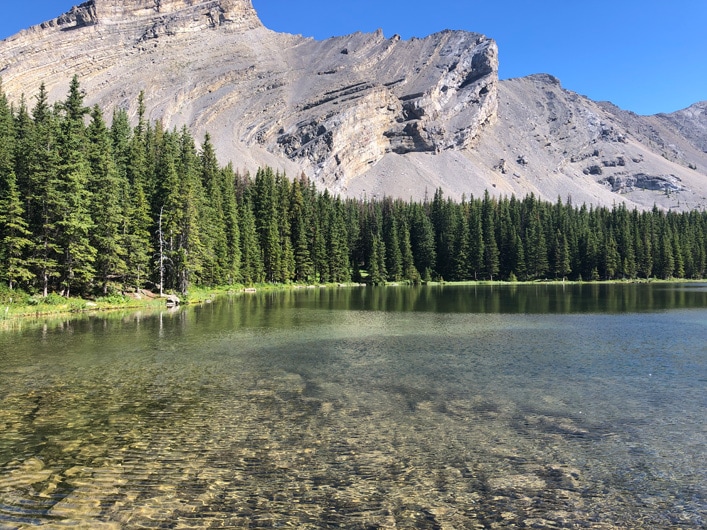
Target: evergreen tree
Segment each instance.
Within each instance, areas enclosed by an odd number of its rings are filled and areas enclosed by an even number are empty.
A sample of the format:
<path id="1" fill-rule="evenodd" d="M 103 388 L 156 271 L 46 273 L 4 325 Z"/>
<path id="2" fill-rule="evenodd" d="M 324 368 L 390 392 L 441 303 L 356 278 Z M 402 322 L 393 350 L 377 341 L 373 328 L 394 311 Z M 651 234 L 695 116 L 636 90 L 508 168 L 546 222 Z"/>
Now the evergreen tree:
<path id="1" fill-rule="evenodd" d="M 417 203 L 412 205 L 410 220 L 410 237 L 416 269 L 423 275 L 423 281 L 430 281 L 432 274 L 436 267 L 437 258 L 435 244 L 434 228 L 422 204 Z"/>
<path id="2" fill-rule="evenodd" d="M 227 250 L 227 258 L 224 266 L 223 273 L 228 284 L 232 284 L 236 282 L 240 274 L 241 257 L 240 242 L 240 234 L 238 214 L 238 207 L 234 184 L 235 176 L 232 166 L 230 164 L 220 172 L 221 175 L 220 182 L 223 205 L 223 218 L 226 238 Z"/>
<path id="3" fill-rule="evenodd" d="M 263 258 L 259 243 L 255 219 L 247 194 L 243 202 L 239 207 L 239 214 L 241 242 L 241 263 L 240 272 L 241 282 L 246 285 L 251 285 L 265 281 L 265 276 L 263 264 Z"/>
<path id="4" fill-rule="evenodd" d="M 27 217 L 32 239 L 30 265 L 38 281 L 40 290 L 45 298 L 48 294 L 51 282 L 60 275 L 58 259 L 60 248 L 57 238 L 56 215 L 53 200 L 58 193 L 56 189 L 56 176 L 59 170 L 59 153 L 58 140 L 59 136 L 58 121 L 49 106 L 46 89 L 43 83 L 39 90 L 36 103 L 32 111 L 33 124 L 31 130 L 31 135 L 27 143 L 28 151 L 24 154 L 26 161 Z"/>
<path id="5" fill-rule="evenodd" d="M 295 281 L 307 283 L 311 282 L 313 274 L 313 264 L 309 244 L 309 231 L 307 227 L 311 224 L 312 220 L 306 208 L 303 192 L 303 180 L 299 179 L 294 181 L 291 189 L 290 222 L 292 233 Z"/>
<path id="6" fill-rule="evenodd" d="M 405 221 L 400 224 L 400 237 L 399 237 L 402 260 L 403 274 L 404 279 L 415 284 L 421 283 L 421 276 L 415 265 L 410 236 L 410 231 L 408 227 L 408 223 Z"/>
<path id="7" fill-rule="evenodd" d="M 484 246 L 483 252 L 484 270 L 491 280 L 498 274 L 500 266 L 500 257 L 495 234 L 494 203 L 487 190 L 485 193 L 481 211 Z"/>
<path id="8" fill-rule="evenodd" d="M 615 279 L 620 267 L 620 256 L 618 250 L 618 246 L 612 230 L 609 230 L 606 235 L 603 245 L 603 277 L 608 280 Z"/>
<path id="9" fill-rule="evenodd" d="M 571 273 L 570 257 L 569 246 L 565 232 L 558 231 L 556 235 L 555 244 L 556 251 L 555 256 L 556 256 L 554 270 L 556 278 L 561 278 L 563 279 Z"/>
<path id="10" fill-rule="evenodd" d="M 71 83 L 69 93 L 62 107 L 63 113 L 59 143 L 61 157 L 58 170 L 53 176 L 52 183 L 53 195 L 49 197 L 51 213 L 54 217 L 60 254 L 59 261 L 64 295 L 69 298 L 73 285 L 84 289 L 93 278 L 95 273 L 94 264 L 96 256 L 96 248 L 91 244 L 90 235 L 94 225 L 90 212 L 90 207 L 92 200 L 88 187 L 91 176 L 90 166 L 87 159 L 87 147 L 84 117 L 89 111 L 83 104 L 84 97 L 76 76 Z"/>
<path id="11" fill-rule="evenodd" d="M 14 166 L 18 189 L 23 202 L 26 213 L 26 221 L 30 222 L 29 211 L 30 201 L 32 193 L 30 174 L 31 159 L 35 149 L 33 142 L 34 133 L 33 129 L 34 125 L 32 118 L 29 113 L 26 104 L 25 99 L 23 94 L 19 108 L 14 118 Z"/>
<path id="12" fill-rule="evenodd" d="M 203 231 L 202 242 L 204 250 L 203 281 L 210 285 L 225 284 L 229 275 L 229 268 L 230 257 L 224 206 L 224 187 L 221 181 L 223 175 L 220 170 L 213 145 L 209 134 L 207 133 L 203 142 L 200 159 L 201 171 L 201 181 L 205 194 L 205 202 L 203 210 L 203 226 L 209 228 Z"/>
<path id="13" fill-rule="evenodd" d="M 385 261 L 388 281 L 400 282 L 403 278 L 403 271 L 402 254 L 400 248 L 398 223 L 393 208 L 392 201 L 388 200 L 384 203 L 383 218 L 383 240 L 386 250 Z"/>
<path id="14" fill-rule="evenodd" d="M 275 177 L 271 168 L 265 168 L 257 171 L 252 193 L 253 199 L 252 203 L 259 243 L 263 256 L 263 263 L 266 281 L 271 282 L 278 281 L 282 258 L 275 191 Z"/>
<path id="15" fill-rule="evenodd" d="M 530 277 L 536 279 L 543 278 L 546 274 L 549 268 L 547 247 L 545 235 L 537 206 L 530 212 L 528 228 L 526 230 L 526 237 L 525 248 L 527 268 Z"/>
<path id="16" fill-rule="evenodd" d="M 0 269 L 0 275 L 11 291 L 17 284 L 27 282 L 33 277 L 25 253 L 31 244 L 29 228 L 24 217 L 25 213 L 15 175 L 15 124 L 13 115 L 5 94 L 0 83 L 0 263 L 5 264 Z"/>
<path id="17" fill-rule="evenodd" d="M 203 266 L 205 259 L 205 251 L 202 240 L 202 235 L 204 231 L 204 217 L 203 213 L 205 201 L 202 183 L 199 173 L 199 160 L 193 138 L 184 126 L 179 136 L 179 154 L 177 168 L 180 183 L 179 190 L 179 206 L 181 210 L 180 223 L 178 230 L 178 243 L 174 259 L 179 292 L 186 294 L 191 283 L 199 283 L 203 270 Z"/>
<path id="18" fill-rule="evenodd" d="M 469 206 L 463 198 L 459 213 L 456 217 L 456 232 L 455 239 L 457 243 L 456 250 L 454 257 L 454 274 L 453 279 L 458 280 L 465 280 L 471 277 L 470 271 L 471 239 L 471 234 L 469 228 L 469 219 L 470 215 Z"/>
<path id="19" fill-rule="evenodd" d="M 469 245 L 468 256 L 469 262 L 468 266 L 470 275 L 474 280 L 478 280 L 478 275 L 483 272 L 484 268 L 485 245 L 484 244 L 484 231 L 482 223 L 480 204 L 472 199 L 469 212 Z M 489 257 L 493 259 L 492 253 Z"/>
<path id="20" fill-rule="evenodd" d="M 344 223 L 343 206 L 342 202 L 337 198 L 330 212 L 329 228 L 328 235 L 329 263 L 329 279 L 333 282 L 345 282 L 350 281 L 349 253 L 346 228 Z"/>
<path id="21" fill-rule="evenodd" d="M 369 268 L 369 276 L 370 282 L 374 285 L 384 285 L 387 279 L 387 275 L 385 261 L 385 256 L 386 252 L 385 245 L 380 235 L 374 235 L 372 239 L 372 253 Z"/>
<path id="22" fill-rule="evenodd" d="M 11 291 L 18 285 L 29 282 L 34 276 L 30 269 L 29 264 L 25 256 L 25 252 L 32 244 L 30 239 L 31 233 L 24 218 L 24 213 L 13 170 L 6 173 L 0 172 L 0 262 L 3 266 L 0 270 L 2 280 L 6 283 Z"/>
<path id="23" fill-rule="evenodd" d="M 151 245 L 150 229 L 151 221 L 149 204 L 140 182 L 136 182 L 131 188 L 130 195 L 126 205 L 125 217 L 126 221 L 125 230 L 123 234 L 123 239 L 125 247 L 125 261 L 126 265 L 125 284 L 133 287 L 137 290 L 141 288 L 147 279 L 150 271 L 150 261 L 154 252 Z"/>
<path id="24" fill-rule="evenodd" d="M 275 177 L 275 195 L 277 220 L 280 252 L 279 269 L 277 272 L 276 281 L 280 283 L 289 283 L 295 279 L 295 264 L 294 251 L 292 241 L 292 232 L 290 222 L 290 183 L 285 174 L 281 174 L 278 172 Z"/>
<path id="25" fill-rule="evenodd" d="M 91 121 L 87 133 L 89 146 L 88 157 L 91 170 L 90 186 L 94 226 L 91 235 L 91 242 L 96 251 L 95 267 L 103 294 L 108 294 L 108 281 L 123 279 L 128 270 L 125 260 L 125 210 L 124 203 L 127 190 L 127 177 L 119 175 L 113 154 L 113 145 L 100 108 L 95 105 L 91 115 Z"/>

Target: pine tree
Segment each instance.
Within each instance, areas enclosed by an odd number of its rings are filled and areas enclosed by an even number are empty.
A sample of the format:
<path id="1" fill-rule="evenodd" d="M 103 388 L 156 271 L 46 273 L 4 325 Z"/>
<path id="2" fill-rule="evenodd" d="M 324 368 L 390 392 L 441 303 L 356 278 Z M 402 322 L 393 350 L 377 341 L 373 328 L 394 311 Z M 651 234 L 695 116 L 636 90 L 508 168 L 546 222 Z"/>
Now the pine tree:
<path id="1" fill-rule="evenodd" d="M 469 262 L 468 266 L 470 275 L 474 280 L 478 280 L 478 274 L 482 272 L 484 268 L 484 257 L 485 253 L 484 236 L 484 231 L 482 223 L 481 210 L 478 201 L 474 201 L 473 198 L 470 204 L 469 219 L 469 245 L 468 256 Z"/>
<path id="2" fill-rule="evenodd" d="M 385 261 L 388 281 L 400 282 L 403 278 L 403 271 L 402 254 L 400 248 L 398 223 L 393 208 L 392 201 L 387 200 L 384 206 L 385 208 L 383 218 L 383 240 L 385 245 L 386 251 Z"/>
<path id="3" fill-rule="evenodd" d="M 0 269 L 2 280 L 7 283 L 10 290 L 14 289 L 17 284 L 27 282 L 33 277 L 25 253 L 31 244 L 27 222 L 24 217 L 25 213 L 16 181 L 15 170 L 15 124 L 12 112 L 0 81 L 0 261 L 3 265 Z"/>
<path id="4" fill-rule="evenodd" d="M 496 240 L 495 232 L 494 209 L 494 205 L 487 190 L 483 200 L 481 213 L 482 217 L 482 223 L 484 246 L 484 270 L 491 280 L 498 274 L 500 266 L 500 256 Z"/>
<path id="5" fill-rule="evenodd" d="M 252 285 L 264 281 L 264 277 L 263 258 L 259 243 L 255 219 L 252 208 L 249 201 L 248 195 L 246 195 L 242 204 L 239 205 L 239 214 L 241 242 L 241 263 L 240 272 L 241 282 L 246 285 Z"/>
<path id="6" fill-rule="evenodd" d="M 26 258 L 25 253 L 32 243 L 30 239 L 31 233 L 24 218 L 24 212 L 15 179 L 14 170 L 7 173 L 0 172 L 0 262 L 4 266 L 0 269 L 2 276 L 2 280 L 7 283 L 10 290 L 14 289 L 17 285 L 30 281 L 34 276 L 29 267 L 29 263 Z"/>
<path id="7" fill-rule="evenodd" d="M 372 254 L 370 259 L 369 272 L 369 276 L 370 282 L 374 285 L 384 285 L 387 279 L 387 275 L 385 261 L 385 254 L 386 252 L 385 245 L 380 235 L 374 235 L 372 239 Z"/>
<path id="8" fill-rule="evenodd" d="M 417 203 L 412 206 L 410 218 L 410 238 L 416 269 L 422 274 L 425 281 L 430 281 L 433 270 L 435 270 L 437 258 L 435 244 L 434 228 L 429 218 L 426 213 L 422 204 Z"/>
<path id="9" fill-rule="evenodd" d="M 276 275 L 276 281 L 280 283 L 289 283 L 293 281 L 295 277 L 295 265 L 294 250 L 292 240 L 292 231 L 290 221 L 290 189 L 291 185 L 285 174 L 277 172 L 275 179 L 275 196 L 280 252 L 279 269 Z"/>
<path id="10" fill-rule="evenodd" d="M 529 225 L 526 231 L 526 239 L 525 248 L 528 273 L 531 277 L 537 279 L 545 276 L 549 268 L 547 246 L 546 240 L 537 205 L 530 213 Z"/>
<path id="11" fill-rule="evenodd" d="M 235 175 L 232 167 L 230 164 L 220 172 L 220 177 L 221 195 L 223 203 L 223 217 L 227 248 L 227 254 L 226 261 L 223 266 L 223 274 L 228 284 L 233 284 L 239 279 L 241 262 L 240 236 L 238 207 L 234 184 L 235 180 Z"/>
<path id="12" fill-rule="evenodd" d="M 57 242 L 60 249 L 59 261 L 64 295 L 70 297 L 72 286 L 84 287 L 89 284 L 95 273 L 94 264 L 97 250 L 92 246 L 89 235 L 94 226 L 90 213 L 91 196 L 88 189 L 91 174 L 86 151 L 87 144 L 84 117 L 89 111 L 83 105 L 83 96 L 76 76 L 71 83 L 69 93 L 62 107 L 61 134 L 59 140 L 61 157 L 58 171 L 53 175 L 52 182 L 53 195 L 49 197 L 51 211 L 56 220 Z"/>
<path id="13" fill-rule="evenodd" d="M 123 239 L 125 246 L 125 258 L 126 268 L 125 283 L 139 290 L 147 279 L 150 271 L 150 261 L 153 254 L 151 243 L 150 231 L 151 221 L 149 204 L 140 182 L 136 182 L 130 189 L 129 198 L 126 204 L 125 217 L 126 221 Z"/>
<path id="14" fill-rule="evenodd" d="M 204 224 L 205 219 L 204 212 L 205 199 L 200 175 L 199 160 L 193 138 L 184 126 L 179 136 L 179 155 L 177 163 L 177 170 L 180 182 L 179 191 L 179 205 L 181 213 L 175 257 L 173 258 L 177 275 L 177 287 L 180 293 L 187 294 L 191 283 L 198 284 L 202 276 L 205 257 L 202 235 L 205 231 Z"/>
<path id="15" fill-rule="evenodd" d="M 565 279 L 571 272 L 569 247 L 566 235 L 566 233 L 558 231 L 556 235 L 555 244 L 556 251 L 555 254 L 555 262 L 554 271 L 556 278 L 560 278 Z"/>
<path id="16" fill-rule="evenodd" d="M 56 188 L 56 176 L 59 171 L 59 153 L 58 140 L 60 135 L 57 118 L 49 107 L 46 89 L 43 83 L 39 90 L 36 103 L 32 111 L 32 120 L 31 135 L 26 144 L 28 149 L 24 156 L 26 161 L 24 171 L 26 171 L 27 209 L 28 228 L 32 234 L 32 242 L 30 263 L 44 298 L 48 295 L 51 282 L 60 275 L 58 259 L 60 248 L 57 238 L 56 213 L 53 201 L 58 192 Z"/>
<path id="17" fill-rule="evenodd" d="M 87 130 L 88 144 L 88 157 L 91 170 L 90 187 L 94 225 L 91 240 L 96 252 L 95 268 L 105 296 L 108 292 L 108 285 L 111 280 L 122 280 L 127 272 L 127 266 L 125 260 L 125 202 L 127 191 L 127 177 L 119 174 L 113 154 L 113 145 L 100 108 L 95 105 L 91 115 L 91 122 Z"/>
<path id="18" fill-rule="evenodd" d="M 204 214 L 203 225 L 209 229 L 203 231 L 202 241 L 204 249 L 203 280 L 208 284 L 222 284 L 227 281 L 229 268 L 229 247 L 226 232 L 226 222 L 224 208 L 223 186 L 221 180 L 223 176 L 219 168 L 214 148 L 209 134 L 207 133 L 204 140 L 200 157 L 201 167 L 201 180 L 205 194 Z"/>
<path id="19" fill-rule="evenodd" d="M 415 266 L 414 259 L 410 237 L 410 233 L 407 222 L 405 221 L 400 224 L 400 234 L 399 239 L 402 259 L 403 273 L 404 279 L 415 284 L 419 284 L 421 281 L 421 275 Z"/>
<path id="20" fill-rule="evenodd" d="M 275 194 L 275 177 L 271 168 L 258 169 L 253 188 L 253 211 L 261 250 L 263 254 L 263 263 L 266 281 L 273 282 L 277 280 L 281 269 L 281 262 L 282 258 L 278 220 L 277 204 Z"/>
<path id="21" fill-rule="evenodd" d="M 330 278 L 329 253 L 328 242 L 330 239 L 328 220 L 331 219 L 332 199 L 327 189 L 319 195 L 316 201 L 314 220 L 314 229 L 312 251 L 314 258 L 314 268 L 315 276 L 320 283 L 327 283 L 332 280 Z"/>
<path id="22" fill-rule="evenodd" d="M 304 196 L 302 191 L 303 187 L 303 180 L 299 179 L 294 181 L 291 189 L 290 212 L 290 224 L 292 232 L 294 263 L 295 281 L 307 283 L 311 281 L 313 274 L 313 265 L 309 245 L 309 231 L 307 227 L 312 222 L 310 216 L 305 208 Z"/>
<path id="23" fill-rule="evenodd" d="M 34 151 L 34 147 L 32 141 L 34 134 L 34 123 L 28 111 L 25 100 L 23 95 L 21 99 L 19 108 L 14 118 L 14 166 L 18 189 L 23 202 L 27 217 L 26 218 L 29 224 L 29 212 L 27 211 L 31 194 L 30 173 L 31 158 Z"/>
<path id="24" fill-rule="evenodd" d="M 658 237 L 656 268 L 656 273 L 663 279 L 668 279 L 674 277 L 675 267 L 675 258 L 673 248 L 672 233 L 664 217 L 660 216 L 660 221 L 661 225 Z"/>
<path id="25" fill-rule="evenodd" d="M 343 208 L 341 201 L 337 198 L 332 209 L 330 211 L 328 238 L 329 258 L 329 279 L 333 282 L 346 282 L 350 280 L 349 253 L 346 228 L 344 223 Z"/>

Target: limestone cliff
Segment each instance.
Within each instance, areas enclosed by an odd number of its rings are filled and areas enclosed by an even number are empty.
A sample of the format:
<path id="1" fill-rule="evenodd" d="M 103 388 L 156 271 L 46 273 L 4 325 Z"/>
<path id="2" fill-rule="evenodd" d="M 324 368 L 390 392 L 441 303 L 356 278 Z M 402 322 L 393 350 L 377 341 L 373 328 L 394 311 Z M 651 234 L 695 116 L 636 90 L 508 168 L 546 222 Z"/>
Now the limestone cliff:
<path id="1" fill-rule="evenodd" d="M 167 127 L 190 126 L 199 140 L 209 130 L 222 162 L 232 161 L 237 168 L 251 170 L 266 164 L 294 175 L 304 171 L 319 184 L 348 195 L 389 195 L 419 198 L 440 186 L 451 197 L 485 192 L 523 195 L 531 192 L 550 201 L 571 195 L 576 203 L 612 204 L 621 200 L 638 207 L 707 208 L 707 115 L 704 104 L 670 115 L 642 117 L 564 90 L 557 79 L 544 75 L 499 82 L 496 42 L 480 34 L 449 30 L 421 39 L 402 40 L 397 36 L 359 33 L 320 41 L 271 31 L 261 24 L 250 0 L 93 0 L 75 7 L 66 14 L 0 42 L 0 72 L 4 89 L 13 101 L 35 94 L 44 82 L 52 100 L 64 99 L 71 78 L 77 74 L 91 104 L 99 103 L 109 111 L 118 106 L 135 115 L 138 94 L 144 90 L 149 119 L 161 119 Z"/>

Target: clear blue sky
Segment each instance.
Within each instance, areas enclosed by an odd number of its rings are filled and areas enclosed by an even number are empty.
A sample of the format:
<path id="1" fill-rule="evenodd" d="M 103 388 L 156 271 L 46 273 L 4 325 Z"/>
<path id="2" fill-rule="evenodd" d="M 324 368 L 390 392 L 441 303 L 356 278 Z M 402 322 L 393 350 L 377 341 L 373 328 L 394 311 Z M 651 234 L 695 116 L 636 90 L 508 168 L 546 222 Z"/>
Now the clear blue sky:
<path id="1" fill-rule="evenodd" d="M 642 114 L 676 111 L 698 101 L 707 100 L 707 0 L 598 0 L 589 2 L 568 0 L 359 0 L 355 2 L 340 2 L 329 0 L 252 0 L 262 20 L 270 29 L 314 37 L 318 39 L 360 31 L 371 32 L 381 27 L 387 37 L 399 33 L 403 38 L 420 37 L 445 29 L 462 29 L 485 34 L 497 40 L 500 51 L 500 77 L 507 78 L 543 72 L 553 74 L 561 80 L 564 87 L 598 100 L 609 100 L 623 108 Z M 16 1 L 5 2 L 0 20 L 0 38 L 5 38 L 24 28 L 58 16 L 82 0 L 46 0 Z"/>

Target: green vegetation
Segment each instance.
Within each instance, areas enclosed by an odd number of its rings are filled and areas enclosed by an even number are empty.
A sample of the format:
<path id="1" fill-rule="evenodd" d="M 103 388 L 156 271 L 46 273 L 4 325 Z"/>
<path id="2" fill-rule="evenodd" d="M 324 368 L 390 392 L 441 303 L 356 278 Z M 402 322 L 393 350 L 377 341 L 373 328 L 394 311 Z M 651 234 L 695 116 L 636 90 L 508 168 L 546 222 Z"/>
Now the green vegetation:
<path id="1" fill-rule="evenodd" d="M 208 134 L 199 148 L 187 129 L 166 131 L 160 123 L 147 123 L 141 95 L 137 124 L 131 127 L 126 112 L 117 110 L 107 126 L 100 108 L 86 109 L 78 80 L 74 78 L 65 101 L 50 105 L 42 86 L 30 111 L 24 101 L 15 109 L 0 90 L 0 280 L 4 285 L 2 297 L 24 304 L 50 305 L 74 296 L 118 302 L 144 288 L 157 292 L 193 293 L 224 285 L 363 282 L 367 283 L 482 280 L 527 281 L 559 279 L 586 280 L 704 278 L 707 265 L 707 214 L 701 212 L 628 211 L 622 204 L 609 209 L 539 201 L 533 194 L 522 199 L 482 197 L 451 201 L 438 189 L 431 200 L 343 199 L 318 190 L 304 175 L 291 181 L 285 175 L 263 167 L 253 177 L 219 165 Z"/>

